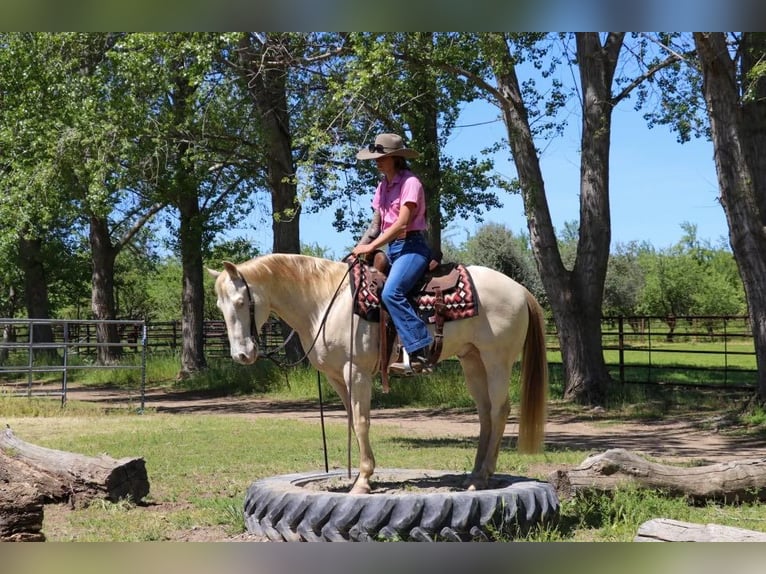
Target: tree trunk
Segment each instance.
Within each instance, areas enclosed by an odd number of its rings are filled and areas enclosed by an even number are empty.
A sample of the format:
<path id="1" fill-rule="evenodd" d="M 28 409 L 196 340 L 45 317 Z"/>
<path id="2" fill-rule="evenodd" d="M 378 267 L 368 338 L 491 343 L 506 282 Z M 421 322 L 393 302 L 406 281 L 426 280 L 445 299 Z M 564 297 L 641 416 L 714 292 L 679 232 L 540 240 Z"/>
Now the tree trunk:
<path id="1" fill-rule="evenodd" d="M 766 124 L 744 127 L 735 65 L 730 57 L 724 33 L 695 33 L 694 38 L 702 68 L 704 93 L 714 147 L 715 162 L 722 204 L 727 218 L 730 242 L 744 286 L 750 315 L 758 369 L 758 387 L 761 400 L 766 402 L 766 290 L 762 289 L 766 281 L 766 231 L 763 226 L 766 215 L 760 211 L 760 204 L 765 202 L 759 197 L 756 182 L 763 182 L 764 176 L 759 170 L 761 161 L 753 151 L 763 137 Z M 747 114 L 748 121 L 766 121 L 761 114 L 755 115 L 752 111 Z M 751 141 L 755 134 L 759 134 L 756 141 Z M 753 167 L 750 161 L 758 162 Z"/>
<path id="2" fill-rule="evenodd" d="M 42 240 L 38 238 L 27 238 L 22 235 L 19 239 L 19 263 L 24 275 L 24 294 L 28 318 L 50 319 L 50 314 L 48 295 L 47 282 L 42 252 Z M 54 343 L 52 326 L 48 324 L 38 324 L 33 327 L 33 342 L 38 343 Z M 51 349 L 32 351 L 37 355 L 44 356 L 46 361 L 53 361 L 57 356 L 56 350 Z"/>
<path id="3" fill-rule="evenodd" d="M 181 368 L 177 377 L 185 378 L 205 368 L 207 363 L 204 354 L 204 313 L 203 262 L 202 258 L 204 225 L 204 218 L 200 210 L 199 183 L 194 176 L 194 160 L 191 156 L 191 143 L 187 138 L 179 137 L 175 143 L 175 161 L 171 187 L 173 202 L 179 212 L 179 222 L 178 239 L 182 269 L 181 319 L 182 335 Z M 188 120 L 188 109 L 192 104 L 196 88 L 180 73 L 175 79 L 173 94 L 173 112 L 177 126 L 183 126 Z"/>
<path id="4" fill-rule="evenodd" d="M 68 503 L 76 508 L 85 506 L 95 499 L 103 499 L 114 502 L 128 497 L 134 502 L 140 501 L 150 492 L 144 458 L 131 458 L 115 459 L 105 455 L 94 457 L 42 447 L 28 443 L 16 437 L 7 427 L 0 435 L 0 483 L 33 485 L 45 503 Z"/>
<path id="5" fill-rule="evenodd" d="M 10 484 L 0 479 L 0 542 L 24 542 L 45 541 L 45 537 L 42 532 L 43 518 L 43 498 L 36 488 L 27 484 Z"/>
<path id="6" fill-rule="evenodd" d="M 204 296 L 203 273 L 201 216 L 198 208 L 196 196 L 190 192 L 180 203 L 180 239 L 182 270 L 182 345 L 180 377 L 185 377 L 206 367 L 206 360 L 204 354 Z"/>
<path id="7" fill-rule="evenodd" d="M 287 64 L 264 65 L 262 57 L 264 53 L 280 47 L 279 37 L 273 41 L 270 35 L 265 35 L 265 46 L 258 42 L 259 48 L 250 42 L 251 36 L 245 33 L 240 44 L 242 61 L 248 77 L 244 78 L 254 103 L 265 137 L 265 157 L 268 184 L 271 193 L 272 211 L 273 253 L 301 253 L 300 222 L 301 206 L 297 196 L 296 169 L 293 157 L 291 129 L 287 98 L 287 88 L 288 68 Z M 293 337 L 285 347 L 286 358 L 292 362 L 300 360 L 305 354 L 297 337 Z M 292 331 L 283 327 L 283 333 Z"/>
<path id="8" fill-rule="evenodd" d="M 639 528 L 633 542 L 766 542 L 766 533 L 738 528 L 714 524 L 698 524 L 660 518 L 645 522 Z"/>
<path id="9" fill-rule="evenodd" d="M 748 32 L 742 34 L 742 42 L 741 46 L 742 60 L 741 76 L 747 85 L 747 92 L 751 95 L 742 103 L 744 137 L 748 159 L 751 170 L 762 225 L 766 226 L 766 128 L 766 74 L 756 72 L 753 68 L 762 61 L 766 55 L 766 33 L 756 33 Z M 755 78 L 749 76 L 750 72 L 755 72 Z"/>
<path id="10" fill-rule="evenodd" d="M 417 149 L 421 150 L 421 156 L 418 161 L 418 175 L 424 187 L 427 206 L 428 242 L 436 257 L 441 252 L 442 232 L 441 199 L 442 181 L 442 168 L 440 159 L 439 132 L 438 124 L 439 116 L 439 105 L 437 100 L 439 89 L 433 71 L 429 71 L 420 61 L 430 59 L 433 49 L 434 33 L 423 32 L 411 35 L 410 40 L 415 43 L 411 48 L 418 56 L 416 61 L 408 61 L 407 65 L 411 68 L 410 76 L 413 82 L 417 82 L 414 88 L 418 94 L 418 104 L 404 110 L 405 123 L 410 126 L 413 140 L 418 143 Z"/>
<path id="11" fill-rule="evenodd" d="M 560 498 L 567 498 L 579 492 L 594 491 L 607 492 L 621 487 L 632 486 L 661 490 L 676 495 L 681 495 L 696 503 L 711 500 L 733 502 L 766 501 L 766 458 L 714 464 L 696 467 L 678 467 L 651 462 L 632 452 L 622 449 L 612 449 L 586 458 L 576 469 L 556 471 L 549 476 L 549 482 L 555 486 Z"/>
<path id="12" fill-rule="evenodd" d="M 116 319 L 116 314 L 114 294 L 114 269 L 117 252 L 112 245 L 106 219 L 94 216 L 90 217 L 90 239 L 92 266 L 92 309 L 95 319 L 102 321 L 112 321 Z M 98 364 L 107 365 L 118 362 L 122 355 L 122 348 L 116 344 L 120 341 L 117 325 L 113 323 L 98 323 L 96 326 L 97 342 L 105 345 L 98 345 L 97 360 Z"/>
<path id="13" fill-rule="evenodd" d="M 610 223 L 608 178 L 611 113 L 614 103 L 611 98 L 611 84 L 622 42 L 622 34 L 612 34 L 602 48 L 597 34 L 577 34 L 577 49 L 583 93 L 583 119 L 580 185 L 580 233 L 575 264 L 571 272 L 564 267 L 552 222 L 538 157 L 512 55 L 504 48 L 498 52 L 498 43 L 489 48 L 499 55 L 492 65 L 496 79 L 504 118 L 521 189 L 533 253 L 557 324 L 565 377 L 564 398 L 587 404 L 603 404 L 606 388 L 611 379 L 605 364 L 601 347 L 601 308 L 610 240 Z M 499 38 L 486 40 L 491 43 Z"/>

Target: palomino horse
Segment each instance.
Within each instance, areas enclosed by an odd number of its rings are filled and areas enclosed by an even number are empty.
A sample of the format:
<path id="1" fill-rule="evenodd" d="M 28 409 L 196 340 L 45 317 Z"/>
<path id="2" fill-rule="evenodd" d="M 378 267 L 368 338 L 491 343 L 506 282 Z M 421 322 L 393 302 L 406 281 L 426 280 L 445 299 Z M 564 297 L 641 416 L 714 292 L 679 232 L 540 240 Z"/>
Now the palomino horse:
<path id="1" fill-rule="evenodd" d="M 369 480 L 375 469 L 375 461 L 369 440 L 370 410 L 373 379 L 379 369 L 379 325 L 362 319 L 353 312 L 347 263 L 291 254 L 269 254 L 235 265 L 226 261 L 222 272 L 209 270 L 216 278 L 217 305 L 225 318 L 232 359 L 243 364 L 252 364 L 258 356 L 257 334 L 272 312 L 280 317 L 296 331 L 312 365 L 327 376 L 351 418 L 359 449 L 359 473 L 350 493 L 370 493 Z M 546 410 L 548 376 L 542 308 L 525 287 L 497 271 L 482 266 L 468 266 L 482 308 L 476 316 L 445 323 L 441 358 L 456 356 L 462 365 L 468 390 L 477 405 L 480 433 L 474 467 L 466 482 L 468 489 L 486 488 L 489 477 L 494 473 L 510 407 L 508 390 L 512 366 L 522 352 L 521 397 L 518 444 L 520 452 L 536 452 L 542 448 Z"/>

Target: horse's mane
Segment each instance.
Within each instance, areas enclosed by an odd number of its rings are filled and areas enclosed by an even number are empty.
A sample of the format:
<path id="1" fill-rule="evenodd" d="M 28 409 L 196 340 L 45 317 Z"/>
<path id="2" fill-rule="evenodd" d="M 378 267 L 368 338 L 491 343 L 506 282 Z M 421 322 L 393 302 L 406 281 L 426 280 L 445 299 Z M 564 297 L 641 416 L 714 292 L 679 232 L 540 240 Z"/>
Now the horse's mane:
<path id="1" fill-rule="evenodd" d="M 275 279 L 282 283 L 288 282 L 295 286 L 302 286 L 308 296 L 314 296 L 319 299 L 332 296 L 338 288 L 348 268 L 346 263 L 308 256 L 293 254 L 274 253 L 260 256 L 237 265 L 238 270 L 253 284 L 272 283 Z"/>

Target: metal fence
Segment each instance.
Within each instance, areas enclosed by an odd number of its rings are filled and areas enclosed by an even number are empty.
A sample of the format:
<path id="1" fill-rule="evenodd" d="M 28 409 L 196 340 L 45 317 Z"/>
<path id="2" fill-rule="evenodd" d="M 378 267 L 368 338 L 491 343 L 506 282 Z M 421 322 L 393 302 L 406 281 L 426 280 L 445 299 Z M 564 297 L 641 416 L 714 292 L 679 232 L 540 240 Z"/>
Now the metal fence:
<path id="1" fill-rule="evenodd" d="M 705 387 L 750 388 L 757 386 L 757 368 L 754 343 L 749 317 L 745 316 L 621 316 L 604 318 L 602 325 L 602 347 L 606 364 L 616 380 L 622 383 L 635 383 L 654 384 L 671 383 Z M 560 350 L 555 325 L 549 320 L 547 336 L 549 356 L 552 364 L 560 363 Z"/>
<path id="2" fill-rule="evenodd" d="M 145 398 L 147 334 L 146 326 L 143 321 L 129 320 L 100 321 L 90 320 L 27 319 L 0 319 L 4 335 L 0 343 L 0 374 L 27 374 L 26 385 L 15 384 L 7 385 L 13 394 L 60 396 L 62 404 L 66 403 L 69 373 L 74 370 L 101 369 L 129 369 L 140 371 L 141 407 L 143 411 Z M 126 353 L 132 353 L 138 360 L 103 365 L 94 360 L 100 347 L 119 347 Z M 120 341 L 115 343 L 97 342 L 96 329 L 97 325 L 115 325 L 120 336 Z M 33 385 L 36 374 L 61 373 L 61 387 L 40 389 Z"/>
<path id="3" fill-rule="evenodd" d="M 659 384 L 663 383 L 750 388 L 757 385 L 757 369 L 752 332 L 748 316 L 710 316 L 666 317 L 625 316 L 603 318 L 602 345 L 605 361 L 614 378 L 622 383 Z M 56 394 L 66 401 L 69 372 L 76 369 L 134 369 L 140 371 L 141 408 L 144 408 L 147 354 L 180 352 L 183 342 L 181 321 L 148 323 L 136 320 L 107 321 L 36 319 L 0 319 L 3 335 L 0 345 L 0 374 L 26 374 L 26 384 L 15 378 L 12 389 L 15 394 Z M 99 365 L 96 360 L 99 348 L 111 344 L 98 342 L 96 328 L 101 323 L 115 323 L 120 336 L 119 344 L 126 359 L 115 365 Z M 225 323 L 221 321 L 205 321 L 203 328 L 204 351 L 208 357 L 229 357 L 229 346 Z M 279 322 L 272 318 L 260 332 L 260 344 L 264 353 L 281 348 L 284 336 Z M 548 321 L 547 341 L 549 362 L 554 368 L 561 365 L 559 342 L 553 321 Z M 54 390 L 37 391 L 33 384 L 36 374 L 61 373 L 61 384 Z M 41 325 L 51 329 L 53 342 L 35 341 L 35 333 Z"/>

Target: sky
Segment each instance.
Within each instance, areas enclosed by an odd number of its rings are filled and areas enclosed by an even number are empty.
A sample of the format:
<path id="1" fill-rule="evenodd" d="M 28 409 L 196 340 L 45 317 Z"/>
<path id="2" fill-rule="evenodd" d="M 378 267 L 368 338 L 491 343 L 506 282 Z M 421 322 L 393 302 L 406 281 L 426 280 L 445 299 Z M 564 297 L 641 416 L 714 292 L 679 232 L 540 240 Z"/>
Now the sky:
<path id="1" fill-rule="evenodd" d="M 724 212 L 719 202 L 712 143 L 701 138 L 682 144 L 677 142 L 676 135 L 663 125 L 649 129 L 642 115 L 629 105 L 614 109 L 610 163 L 610 199 L 612 230 L 612 251 L 618 243 L 647 241 L 660 250 L 678 242 L 684 233 L 681 225 L 686 222 L 696 225 L 698 239 L 708 241 L 715 246 L 728 245 L 728 230 Z M 557 231 L 562 230 L 565 223 L 579 219 L 579 118 L 574 118 L 566 133 L 550 142 L 541 153 L 541 164 L 552 220 Z M 477 104 L 465 109 L 458 124 L 444 151 L 455 156 L 478 155 L 482 148 L 504 137 L 505 125 L 498 117 L 498 109 L 488 104 Z M 527 232 L 521 197 L 498 191 L 503 207 L 485 213 L 483 222 L 461 220 L 450 224 L 443 232 L 443 238 L 459 246 L 482 225 L 491 222 L 503 224 L 515 234 Z M 332 212 L 320 214 L 303 214 L 301 218 L 301 243 L 321 246 L 337 258 L 343 257 L 355 245 L 351 233 L 338 233 L 331 226 Z M 509 151 L 494 155 L 496 171 L 510 179 L 516 174 Z M 271 235 L 268 226 L 260 226 L 261 232 L 254 232 L 263 252 L 271 250 Z"/>

